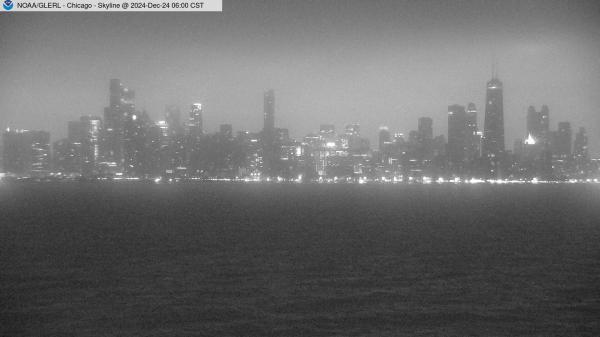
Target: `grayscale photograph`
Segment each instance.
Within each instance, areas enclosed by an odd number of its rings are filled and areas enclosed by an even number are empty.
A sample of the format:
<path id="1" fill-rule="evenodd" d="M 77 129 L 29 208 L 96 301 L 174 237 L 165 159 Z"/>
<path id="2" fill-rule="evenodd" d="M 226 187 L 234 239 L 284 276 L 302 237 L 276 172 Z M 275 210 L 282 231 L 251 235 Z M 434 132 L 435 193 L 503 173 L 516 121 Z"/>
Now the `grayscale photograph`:
<path id="1" fill-rule="evenodd" d="M 600 336 L 600 2 L 589 0 L 75 0 L 0 0 L 0 336 L 233 336 L 238 337 L 387 336 Z"/>

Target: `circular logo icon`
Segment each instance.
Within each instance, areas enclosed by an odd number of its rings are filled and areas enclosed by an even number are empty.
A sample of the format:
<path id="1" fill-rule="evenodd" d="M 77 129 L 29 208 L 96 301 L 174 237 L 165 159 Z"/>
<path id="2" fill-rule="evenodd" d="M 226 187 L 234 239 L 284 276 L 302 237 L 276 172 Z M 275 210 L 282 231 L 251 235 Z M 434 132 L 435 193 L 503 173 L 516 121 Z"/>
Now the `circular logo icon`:
<path id="1" fill-rule="evenodd" d="M 12 0 L 4 0 L 3 4 L 3 8 L 8 11 L 9 10 L 11 10 L 13 8 L 14 4 Z"/>

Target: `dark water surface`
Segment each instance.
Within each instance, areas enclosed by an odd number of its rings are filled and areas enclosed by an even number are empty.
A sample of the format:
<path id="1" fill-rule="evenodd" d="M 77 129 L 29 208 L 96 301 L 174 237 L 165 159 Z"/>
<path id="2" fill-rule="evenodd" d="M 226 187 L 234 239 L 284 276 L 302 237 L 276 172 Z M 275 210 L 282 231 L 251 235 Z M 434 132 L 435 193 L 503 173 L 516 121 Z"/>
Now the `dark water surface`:
<path id="1" fill-rule="evenodd" d="M 424 335 L 457 336 L 600 336 L 600 186 L 585 185 L 469 186 L 242 185 L 232 184 L 162 185 L 129 184 L 62 184 L 0 185 L 0 336 L 403 336 Z"/>

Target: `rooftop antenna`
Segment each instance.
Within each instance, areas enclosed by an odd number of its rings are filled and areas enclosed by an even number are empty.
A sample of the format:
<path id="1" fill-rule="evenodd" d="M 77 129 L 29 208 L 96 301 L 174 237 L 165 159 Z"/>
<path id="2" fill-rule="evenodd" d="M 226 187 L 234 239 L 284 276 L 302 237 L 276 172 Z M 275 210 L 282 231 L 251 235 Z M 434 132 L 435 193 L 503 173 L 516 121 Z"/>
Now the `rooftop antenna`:
<path id="1" fill-rule="evenodd" d="M 495 71 L 494 78 L 496 78 L 497 80 L 498 76 L 498 61 L 496 58 L 495 62 L 495 66 L 494 67 Z"/>
<path id="2" fill-rule="evenodd" d="M 492 78 L 495 79 L 496 79 L 498 75 L 497 62 L 496 56 L 494 50 L 492 57 Z"/>

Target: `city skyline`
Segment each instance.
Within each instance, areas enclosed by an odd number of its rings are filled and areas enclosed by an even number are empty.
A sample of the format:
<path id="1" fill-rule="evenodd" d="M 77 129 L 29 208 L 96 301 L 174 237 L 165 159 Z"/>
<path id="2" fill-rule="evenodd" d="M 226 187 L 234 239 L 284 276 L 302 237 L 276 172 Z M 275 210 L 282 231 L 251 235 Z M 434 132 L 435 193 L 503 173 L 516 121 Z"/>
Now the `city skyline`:
<path id="1" fill-rule="evenodd" d="M 348 124 L 338 133 L 334 124 L 321 123 L 318 132 L 310 132 L 300 139 L 291 138 L 288 128 L 276 127 L 275 91 L 271 88 L 263 93 L 263 129 L 257 132 L 240 131 L 234 136 L 232 124 L 221 124 L 217 133 L 205 132 L 203 125 L 203 108 L 201 103 L 192 103 L 187 116 L 176 106 L 166 106 L 163 120 L 153 120 L 146 111 L 137 109 L 135 103 L 135 90 L 126 86 L 117 78 L 109 81 L 108 105 L 104 110 L 104 118 L 88 115 L 67 123 L 68 137 L 50 143 L 50 132 L 42 130 L 5 129 L 2 136 L 3 173 L 17 178 L 60 179 L 151 179 L 157 181 L 223 179 L 230 181 L 262 181 L 329 182 L 423 182 L 440 181 L 469 182 L 473 180 L 488 181 L 597 181 L 598 160 L 590 160 L 589 141 L 585 127 L 580 127 L 573 141 L 570 121 L 559 122 L 557 131 L 550 129 L 550 109 L 544 104 L 539 112 L 533 106 L 529 106 L 526 124 L 527 137 L 514 140 L 514 151 L 505 150 L 504 140 L 503 85 L 495 72 L 486 85 L 486 104 L 482 131 L 478 128 L 476 106 L 470 102 L 467 107 L 458 104 L 448 105 L 448 137 L 434 134 L 432 117 L 419 117 L 417 130 L 412 130 L 406 135 L 396 132 L 392 135 L 387 127 L 379 127 L 377 150 L 372 148 L 369 139 L 360 134 L 360 123 Z"/>
<path id="2" fill-rule="evenodd" d="M 561 130 L 561 124 L 571 124 L 570 120 L 558 120 L 549 117 L 549 107 L 545 104 L 541 104 L 542 112 L 536 112 L 534 105 L 529 105 L 526 110 L 527 114 L 521 124 L 525 126 L 522 135 L 512 139 L 506 139 L 503 107 L 503 84 L 496 72 L 492 72 L 492 77 L 486 84 L 486 105 L 479 109 L 473 101 L 449 103 L 443 115 L 448 115 L 456 109 L 461 109 L 465 119 L 469 115 L 469 121 L 472 125 L 474 131 L 494 130 L 489 134 L 499 134 L 499 136 L 491 135 L 487 138 L 494 150 L 486 150 L 485 140 L 483 146 L 483 153 L 491 152 L 495 153 L 508 151 L 512 152 L 516 141 L 527 142 L 528 136 L 532 135 L 536 139 L 540 137 L 539 130 L 532 130 L 532 127 L 549 131 L 554 125 L 557 130 Z M 172 109 L 186 113 L 186 108 L 191 106 L 190 121 L 181 125 L 195 129 L 196 138 L 203 132 L 208 133 L 217 133 L 223 125 L 232 125 L 232 131 L 263 132 L 272 138 L 275 126 L 274 88 L 263 91 L 263 119 L 262 126 L 254 130 L 240 128 L 232 121 L 225 121 L 208 130 L 203 127 L 204 123 L 203 103 L 172 104 L 166 105 L 162 111 L 156 114 L 150 115 L 145 107 L 141 108 L 135 103 L 136 90 L 125 87 L 118 79 L 110 79 L 108 107 L 103 108 L 103 114 L 82 114 L 78 117 L 95 118 L 102 116 L 106 122 L 105 126 L 111 132 L 117 122 L 113 121 L 118 111 L 126 113 L 144 112 L 152 121 L 167 121 Z M 394 133 L 399 133 L 408 137 L 410 132 L 416 126 L 420 130 L 422 119 L 428 119 L 431 134 L 442 135 L 448 140 L 452 138 L 450 123 L 447 122 L 444 129 L 434 123 L 432 116 L 420 116 L 417 122 L 407 126 L 403 129 L 391 129 L 383 120 L 377 130 L 384 128 Z M 69 125 L 64 124 L 63 131 L 52 137 L 53 133 L 46 129 L 38 129 L 7 124 L 5 130 L 15 129 L 20 130 L 46 131 L 50 132 L 51 140 L 55 141 L 68 136 Z M 363 132 L 373 145 L 378 143 L 376 130 L 366 130 L 362 127 Z M 111 111 L 120 99 L 119 95 L 123 95 L 126 107 L 114 112 Z M 350 124 L 361 125 L 358 121 L 348 122 L 326 124 L 341 129 Z M 294 137 L 299 139 L 315 131 L 326 122 L 315 120 L 315 127 L 305 134 Z M 544 118 L 543 126 L 532 126 L 536 118 Z M 585 127 L 589 134 L 588 124 L 575 125 L 575 127 Z M 117 132 L 123 133 L 122 126 L 116 126 Z M 589 149 L 591 154 L 595 144 L 590 143 Z M 293 134 L 298 133 L 293 129 L 284 128 Z M 121 157 L 118 152 L 115 157 Z M 491 118 L 486 121 L 488 114 Z M 489 127 L 487 123 L 494 125 Z M 512 130 L 515 134 L 519 132 Z M 497 126 L 500 130 L 496 131 Z"/>
<path id="3" fill-rule="evenodd" d="M 1 336 L 71 335 L 174 336 L 426 336 L 564 336 L 593 335 L 600 327 L 597 316 L 600 245 L 600 0 L 210 0 L 223 11 L 201 12 L 197 1 L 110 2 L 87 3 L 75 0 L 59 3 L 5 0 L 0 16 L 0 265 Z"/>
<path id="4" fill-rule="evenodd" d="M 496 136 L 492 136 L 493 140 L 493 147 L 499 147 L 491 152 L 496 152 L 513 151 L 513 141 L 527 141 L 528 136 L 533 135 L 537 139 L 540 135 L 536 131 L 532 131 L 532 118 L 535 119 L 534 114 L 541 114 L 545 120 L 543 128 L 545 128 L 546 132 L 554 126 L 559 130 L 562 124 L 572 122 L 569 120 L 556 121 L 556 117 L 549 119 L 549 107 L 545 104 L 541 104 L 542 112 L 536 112 L 534 105 L 527 106 L 527 114 L 524 123 L 525 127 L 522 136 L 512 139 L 506 139 L 503 108 L 503 85 L 496 73 L 492 73 L 492 78 L 486 84 L 487 92 L 486 94 L 488 103 L 482 109 L 478 108 L 476 104 L 470 101 L 466 103 L 460 102 L 451 103 L 446 106 L 449 108 L 444 111 L 444 115 L 448 114 L 454 108 L 462 108 L 465 118 L 467 118 L 465 107 L 468 105 L 470 115 L 469 119 L 476 131 L 480 125 L 479 131 L 483 132 L 490 127 L 486 127 L 486 115 L 490 115 L 493 121 L 490 122 L 488 117 L 488 123 L 497 124 L 502 129 L 491 133 L 500 133 L 500 140 L 495 140 Z M 263 125 L 256 130 L 252 130 L 241 128 L 235 128 L 236 124 L 231 121 L 226 121 L 213 127 L 211 130 L 206 130 L 203 126 L 204 122 L 203 103 L 189 103 L 181 105 L 175 104 L 166 105 L 162 112 L 148 116 L 153 120 L 158 121 L 167 120 L 171 109 L 181 110 L 186 111 L 186 107 L 190 106 L 195 117 L 188 122 L 189 124 L 184 123 L 185 126 L 197 129 L 196 133 L 200 132 L 215 133 L 225 124 L 235 127 L 231 130 L 255 132 L 263 131 L 273 132 L 271 129 L 275 127 L 274 113 L 274 89 L 269 89 L 263 92 Z M 119 80 L 115 79 L 111 79 L 109 89 L 109 106 L 104 108 L 103 114 L 83 114 L 79 117 L 98 117 L 102 115 L 107 122 L 106 127 L 112 130 L 114 121 L 113 123 L 111 116 L 115 114 L 109 111 L 116 103 L 113 101 L 119 99 L 115 97 L 115 92 L 121 92 L 121 90 L 125 90 L 126 103 L 127 107 L 124 111 L 131 113 L 137 111 L 150 112 L 144 107 L 140 109 L 135 103 L 135 95 L 136 91 L 123 86 Z M 433 120 L 431 116 L 421 116 L 419 120 L 418 128 L 420 128 L 421 119 L 426 118 L 430 120 L 431 132 L 437 134 L 445 136 L 447 140 L 452 137 L 449 123 L 446 124 L 446 128 L 442 129 L 439 125 L 434 125 Z M 377 144 L 377 131 L 370 132 L 363 127 L 362 130 L 367 136 L 373 144 Z M 408 136 L 414 125 L 410 125 L 402 129 L 390 130 L 393 132 L 402 134 Z M 339 124 L 333 123 L 328 124 L 339 127 L 340 131 L 345 125 L 354 124 L 361 125 L 361 123 L 356 121 L 352 122 L 346 121 Z M 16 126 L 8 124 L 5 129 L 39 130 L 34 128 Z M 324 121 L 315 121 L 315 128 L 303 135 L 294 138 L 301 138 L 308 134 L 315 132 L 319 125 L 323 125 Z M 493 99 L 500 102 L 500 108 L 494 107 L 497 103 L 492 104 L 491 98 L 499 94 L 489 92 L 498 91 L 500 96 Z M 68 132 L 62 132 L 50 139 L 54 141 L 67 136 Z M 384 127 L 390 129 L 386 123 L 382 121 L 379 126 L 378 130 Z M 596 144 L 590 144 L 590 151 L 592 154 Z M 495 110 L 500 110 L 500 118 L 495 116 L 499 113 Z M 68 125 L 65 126 L 63 131 L 68 131 Z M 508 129 L 510 131 L 518 134 L 518 131 Z M 291 127 L 292 134 L 296 131 Z M 46 129 L 39 129 L 42 131 L 50 131 Z M 502 145 L 495 145 L 498 141 Z M 588 125 L 583 123 L 582 128 Z M 117 158 L 121 155 L 117 153 Z M 54 134 L 50 132 L 51 137 Z"/>
<path id="5" fill-rule="evenodd" d="M 242 2 L 226 1 L 223 13 L 194 15 L 147 14 L 105 15 L 34 14 L 16 13 L 1 19 L 3 53 L 0 70 L 3 79 L 0 89 L 0 126 L 49 130 L 57 139 L 67 133 L 62 120 L 72 120 L 81 115 L 103 115 L 105 83 L 111 78 L 121 78 L 136 91 L 137 108 L 146 110 L 153 119 L 160 120 L 166 105 L 178 104 L 182 109 L 195 102 L 203 103 L 205 129 L 217 131 L 219 124 L 232 123 L 235 130 L 261 130 L 263 109 L 260 94 L 269 87 L 278 92 L 278 125 L 290 130 L 292 137 L 299 138 L 326 123 L 342 126 L 359 122 L 364 134 L 376 145 L 379 126 L 386 125 L 393 132 L 409 133 L 420 116 L 431 116 L 436 134 L 447 134 L 447 105 L 475 103 L 479 113 L 478 125 L 484 125 L 485 87 L 494 60 L 498 61 L 498 75 L 504 83 L 505 148 L 511 149 L 513 142 L 526 136 L 524 124 L 529 106 L 549 106 L 552 116 L 550 129 L 558 129 L 557 122 L 570 121 L 574 127 L 587 126 L 593 156 L 598 155 L 600 98 L 595 93 L 600 84 L 597 38 L 599 34 L 598 5 L 590 1 L 571 3 L 552 1 L 505 2 L 471 1 L 457 3 L 429 2 L 425 4 L 380 1 L 370 4 L 355 2 L 283 2 Z"/>

